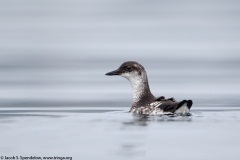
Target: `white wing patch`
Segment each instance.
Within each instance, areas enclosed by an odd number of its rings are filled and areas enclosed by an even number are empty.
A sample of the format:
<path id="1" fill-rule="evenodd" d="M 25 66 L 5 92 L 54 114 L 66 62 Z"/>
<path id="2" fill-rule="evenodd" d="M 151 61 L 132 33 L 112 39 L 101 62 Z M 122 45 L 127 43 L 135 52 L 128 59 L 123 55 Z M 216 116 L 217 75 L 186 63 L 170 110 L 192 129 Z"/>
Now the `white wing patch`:
<path id="1" fill-rule="evenodd" d="M 187 107 L 187 103 L 184 103 L 181 107 L 174 112 L 176 114 L 186 114 L 190 112 L 189 108 Z"/>
<path id="2" fill-rule="evenodd" d="M 158 101 L 156 101 L 152 103 L 149 105 L 156 108 L 162 104 L 162 102 Z"/>

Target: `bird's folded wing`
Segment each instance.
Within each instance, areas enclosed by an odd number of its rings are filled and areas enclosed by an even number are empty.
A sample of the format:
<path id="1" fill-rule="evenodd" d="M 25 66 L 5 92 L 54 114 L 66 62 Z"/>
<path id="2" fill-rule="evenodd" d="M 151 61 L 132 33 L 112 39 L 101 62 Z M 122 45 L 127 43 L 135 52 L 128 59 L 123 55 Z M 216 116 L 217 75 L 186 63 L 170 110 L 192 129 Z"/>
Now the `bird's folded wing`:
<path id="1" fill-rule="evenodd" d="M 158 108 L 159 108 L 165 112 L 174 112 L 176 109 L 178 105 L 178 103 L 176 102 L 168 101 L 164 101 L 163 103 L 158 106 Z"/>

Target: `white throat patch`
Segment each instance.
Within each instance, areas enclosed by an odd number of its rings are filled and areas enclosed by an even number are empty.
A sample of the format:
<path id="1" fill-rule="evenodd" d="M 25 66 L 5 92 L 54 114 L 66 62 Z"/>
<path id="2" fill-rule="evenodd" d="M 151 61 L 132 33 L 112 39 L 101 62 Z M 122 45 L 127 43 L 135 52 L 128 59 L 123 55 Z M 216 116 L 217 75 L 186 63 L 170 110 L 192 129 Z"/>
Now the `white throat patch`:
<path id="1" fill-rule="evenodd" d="M 136 72 L 131 72 L 133 73 L 123 73 L 121 76 L 129 80 L 131 84 L 133 95 L 133 102 L 137 102 L 140 98 L 144 91 L 144 78 L 146 78 L 142 75 L 140 75 Z"/>

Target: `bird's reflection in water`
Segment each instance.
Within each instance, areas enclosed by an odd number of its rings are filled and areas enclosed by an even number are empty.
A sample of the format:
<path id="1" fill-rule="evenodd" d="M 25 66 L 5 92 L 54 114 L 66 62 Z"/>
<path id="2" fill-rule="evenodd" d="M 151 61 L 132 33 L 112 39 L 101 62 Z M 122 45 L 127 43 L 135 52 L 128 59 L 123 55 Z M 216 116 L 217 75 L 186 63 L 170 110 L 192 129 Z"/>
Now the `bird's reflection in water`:
<path id="1" fill-rule="evenodd" d="M 155 123 L 159 123 L 159 125 L 162 123 L 183 122 L 191 122 L 192 120 L 192 116 L 188 116 L 170 115 L 153 116 L 145 115 L 133 114 L 130 120 L 123 122 L 123 127 L 122 125 L 121 130 L 128 133 L 123 142 L 121 142 L 119 149 L 117 152 L 118 155 L 130 157 L 141 157 L 145 156 L 147 152 L 147 148 L 146 147 L 148 143 L 148 137 L 149 131 L 148 129 L 155 126 L 148 127 L 152 124 Z M 140 127 L 144 127 L 146 129 L 144 129 Z"/>
<path id="2" fill-rule="evenodd" d="M 190 115 L 163 115 L 155 116 L 145 115 L 133 114 L 133 116 L 132 120 L 122 123 L 125 125 L 142 126 L 148 126 L 149 123 L 154 122 L 191 122 L 192 120 L 192 116 Z"/>

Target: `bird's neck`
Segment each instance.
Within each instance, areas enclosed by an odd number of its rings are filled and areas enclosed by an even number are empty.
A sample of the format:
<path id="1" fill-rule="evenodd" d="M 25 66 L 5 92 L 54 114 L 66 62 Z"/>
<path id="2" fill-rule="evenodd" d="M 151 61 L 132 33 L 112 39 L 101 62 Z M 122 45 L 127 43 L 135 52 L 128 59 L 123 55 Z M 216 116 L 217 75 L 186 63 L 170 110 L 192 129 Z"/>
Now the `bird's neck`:
<path id="1" fill-rule="evenodd" d="M 132 89 L 133 93 L 133 105 L 138 103 L 144 101 L 152 100 L 154 97 L 151 92 L 148 82 L 147 74 L 145 73 L 144 72 L 141 76 L 135 77 L 133 78 L 135 79 L 130 79 Z"/>

